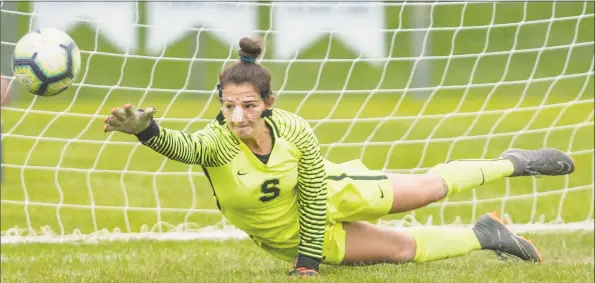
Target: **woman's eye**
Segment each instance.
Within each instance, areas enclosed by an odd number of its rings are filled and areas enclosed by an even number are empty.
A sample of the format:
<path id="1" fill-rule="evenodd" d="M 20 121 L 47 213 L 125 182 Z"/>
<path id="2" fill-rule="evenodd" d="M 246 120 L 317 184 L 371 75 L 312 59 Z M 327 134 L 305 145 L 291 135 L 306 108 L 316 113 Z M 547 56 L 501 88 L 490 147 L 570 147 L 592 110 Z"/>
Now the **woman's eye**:
<path id="1" fill-rule="evenodd" d="M 253 104 L 248 104 L 244 107 L 248 108 L 252 108 L 256 106 Z"/>
<path id="2" fill-rule="evenodd" d="M 231 105 L 226 105 L 226 107 L 225 105 L 226 109 L 230 110 L 234 107 Z"/>

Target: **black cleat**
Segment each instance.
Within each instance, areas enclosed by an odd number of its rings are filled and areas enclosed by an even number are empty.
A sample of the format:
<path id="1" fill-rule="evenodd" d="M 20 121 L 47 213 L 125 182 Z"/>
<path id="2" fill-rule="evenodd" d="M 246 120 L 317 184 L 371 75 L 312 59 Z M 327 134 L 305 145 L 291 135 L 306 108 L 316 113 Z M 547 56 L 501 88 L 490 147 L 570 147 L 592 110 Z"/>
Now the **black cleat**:
<path id="1" fill-rule="evenodd" d="M 525 261 L 541 263 L 542 261 L 542 257 L 537 249 L 532 242 L 514 234 L 509 230 L 497 216 L 495 211 L 494 213 L 482 215 L 473 228 L 473 230 L 479 241 L 482 249 L 491 250 L 495 251 L 500 257 L 503 254 L 510 255 Z"/>
<path id="2" fill-rule="evenodd" d="M 544 149 L 533 150 L 513 149 L 507 150 L 501 154 L 501 158 L 507 159 L 513 163 L 514 171 L 510 177 L 521 176 L 545 175 L 552 176 L 571 174 L 575 170 L 574 162 L 570 156 L 560 150 L 552 148 L 542 148 Z"/>

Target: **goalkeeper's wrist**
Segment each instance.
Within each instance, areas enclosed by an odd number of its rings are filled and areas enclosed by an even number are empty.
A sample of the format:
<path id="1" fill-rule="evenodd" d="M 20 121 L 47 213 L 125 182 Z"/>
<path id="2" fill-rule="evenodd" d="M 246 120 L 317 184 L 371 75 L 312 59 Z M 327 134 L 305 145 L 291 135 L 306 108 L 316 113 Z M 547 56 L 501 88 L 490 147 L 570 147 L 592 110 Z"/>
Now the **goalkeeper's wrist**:
<path id="1" fill-rule="evenodd" d="M 156 122 L 152 119 L 151 119 L 147 128 L 136 134 L 135 135 L 141 143 L 144 143 L 148 141 L 152 138 L 159 135 L 159 127 Z"/>
<path id="2" fill-rule="evenodd" d="M 295 268 L 305 268 L 314 270 L 318 271 L 321 260 L 322 259 L 313 258 L 313 257 L 301 254 L 298 254 L 297 260 L 296 261 Z"/>

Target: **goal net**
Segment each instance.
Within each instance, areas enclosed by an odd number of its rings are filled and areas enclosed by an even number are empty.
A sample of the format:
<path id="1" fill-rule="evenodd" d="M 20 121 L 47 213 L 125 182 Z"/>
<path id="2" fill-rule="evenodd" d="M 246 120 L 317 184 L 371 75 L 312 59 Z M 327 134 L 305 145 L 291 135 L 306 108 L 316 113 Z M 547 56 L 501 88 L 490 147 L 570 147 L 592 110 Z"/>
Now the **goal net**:
<path id="1" fill-rule="evenodd" d="M 517 231 L 552 231 L 593 230 L 594 196 L 594 37 L 594 2 L 404 3 L 154 3 L 110 2 L 68 3 L 50 2 L 28 3 L 2 2 L 2 78 L 11 79 L 10 56 L 18 39 L 33 28 L 54 26 L 68 31 L 82 51 L 82 70 L 73 88 L 55 97 L 36 97 L 11 82 L 9 102 L 2 106 L 2 158 L 1 221 L 2 243 L 84 241 L 142 238 L 165 239 L 242 238 L 247 236 L 225 220 L 217 210 L 210 185 L 199 167 L 170 161 L 138 143 L 134 137 L 118 133 L 103 134 L 103 120 L 112 108 L 128 103 L 159 109 L 156 120 L 162 126 L 194 133 L 214 119 L 219 110 L 216 89 L 218 71 L 236 60 L 240 36 L 259 36 L 267 44 L 261 62 L 272 72 L 277 107 L 299 114 L 311 123 L 321 144 L 324 157 L 336 163 L 360 158 L 370 169 L 402 173 L 422 173 L 438 163 L 461 158 L 496 158 L 504 149 L 554 147 L 569 153 L 576 162 L 576 172 L 568 176 L 510 178 L 487 184 L 414 211 L 385 217 L 379 225 L 407 226 L 416 225 L 472 225 L 482 213 L 497 211 Z"/>

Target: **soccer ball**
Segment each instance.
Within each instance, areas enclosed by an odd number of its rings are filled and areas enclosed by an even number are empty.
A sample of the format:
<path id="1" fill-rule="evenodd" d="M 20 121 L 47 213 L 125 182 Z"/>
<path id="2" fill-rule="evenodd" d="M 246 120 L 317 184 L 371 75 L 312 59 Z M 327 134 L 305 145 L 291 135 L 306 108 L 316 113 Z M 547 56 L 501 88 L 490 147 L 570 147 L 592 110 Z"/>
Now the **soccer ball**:
<path id="1" fill-rule="evenodd" d="M 66 90 L 75 80 L 80 69 L 80 52 L 76 44 L 69 35 L 60 30 L 51 28 L 45 29 L 37 29 L 24 35 L 17 43 L 13 55 L 13 71 L 16 79 L 31 93 L 42 96 L 54 96 Z"/>

